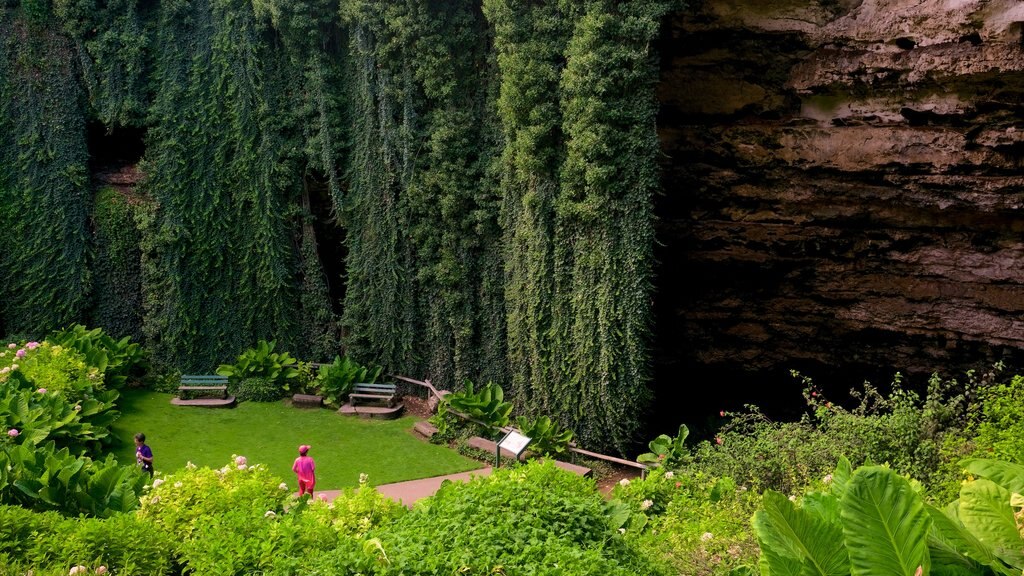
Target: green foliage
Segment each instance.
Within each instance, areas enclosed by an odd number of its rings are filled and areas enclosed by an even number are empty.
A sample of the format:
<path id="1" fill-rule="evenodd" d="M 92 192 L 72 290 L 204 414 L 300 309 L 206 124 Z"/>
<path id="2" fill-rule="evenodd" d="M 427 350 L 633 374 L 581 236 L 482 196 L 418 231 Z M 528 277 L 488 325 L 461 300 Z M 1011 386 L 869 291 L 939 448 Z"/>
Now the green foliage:
<path id="1" fill-rule="evenodd" d="M 295 204 L 301 176 L 294 164 L 294 144 L 287 130 L 289 116 L 277 117 L 278 111 L 290 109 L 289 90 L 301 83 L 291 81 L 288 59 L 268 41 L 266 24 L 256 19 L 251 2 L 240 0 L 214 0 L 210 2 L 171 1 L 159 3 L 154 50 L 158 55 L 154 72 L 155 99 L 151 111 L 147 142 L 144 189 L 158 204 L 154 222 L 146 230 L 154 236 L 148 257 L 156 260 L 145 303 L 145 329 L 156 362 L 200 374 L 256 340 L 271 336 L 289 348 L 298 340 L 299 296 L 299 259 L 292 240 L 298 229 Z"/>
<path id="2" fill-rule="evenodd" d="M 89 301 L 92 280 L 87 265 L 88 217 L 90 210 L 88 183 L 84 95 L 76 76 L 76 55 L 73 43 L 47 25 L 50 19 L 49 1 L 25 2 L 20 11 L 0 7 L 0 226 L 7 240 L 0 263 L 0 318 L 6 333 L 27 333 L 36 339 L 56 326 L 66 325 L 82 317 Z"/>
<path id="3" fill-rule="evenodd" d="M 979 387 L 977 395 L 977 409 L 970 422 L 975 451 L 988 457 L 1024 464 L 1024 420 L 1024 376 L 1014 375 L 1010 381 Z"/>
<path id="4" fill-rule="evenodd" d="M 103 517 L 133 510 L 138 507 L 138 497 L 147 478 L 134 466 L 120 466 L 111 455 L 101 461 L 71 454 L 67 448 L 56 449 L 53 442 L 40 445 L 23 444 L 15 445 L 0 445 L 0 504 L 14 504 L 41 511 L 50 510 L 73 516 L 81 514 Z"/>
<path id="5" fill-rule="evenodd" d="M 93 267 L 94 273 L 93 324 L 109 334 L 119 337 L 129 337 L 136 342 L 143 342 L 142 319 L 142 305 L 143 281 L 140 246 L 142 239 L 137 223 L 136 212 L 152 210 L 152 206 L 131 201 L 115 189 L 107 187 L 97 191 L 93 213 L 95 254 Z"/>
<path id="6" fill-rule="evenodd" d="M 343 397 L 350 392 L 355 383 L 375 383 L 383 368 L 379 367 L 373 369 L 362 365 L 348 357 L 335 356 L 334 362 L 320 366 L 314 384 L 315 388 L 328 405 L 339 406 Z"/>
<path id="7" fill-rule="evenodd" d="M 514 368 L 511 391 L 519 408 L 528 413 L 547 413 L 576 433 L 582 445 L 627 452 L 634 444 L 641 414 L 649 402 L 646 343 L 649 336 L 653 193 L 657 188 L 654 84 L 657 68 L 650 46 L 669 3 L 642 0 L 612 3 L 539 2 L 525 6 L 508 0 L 485 0 L 483 10 L 495 28 L 495 46 L 501 78 L 501 93 L 497 103 L 504 130 L 502 226 L 504 231 L 509 360 Z"/>
<path id="8" fill-rule="evenodd" d="M 501 379 L 505 372 L 500 233 L 497 223 L 499 199 L 491 166 L 499 144 L 491 105 L 494 78 L 489 57 L 489 32 L 475 0 L 441 3 L 418 0 L 385 3 L 357 0 L 341 4 L 342 21 L 350 28 L 352 148 L 347 167 L 351 184 L 347 195 L 335 205 L 348 228 L 347 285 L 343 321 L 347 333 L 346 350 L 355 358 L 374 358 L 390 372 L 429 373 L 439 387 L 448 387 L 473 373 Z"/>
<path id="9" fill-rule="evenodd" d="M 106 126 L 125 125 L 136 125 L 144 119 L 151 95 L 147 81 L 149 74 L 152 40 L 152 28 L 147 28 L 137 0 L 107 0 L 99 3 L 89 0 L 53 0 L 53 11 L 64 32 L 75 40 L 83 82 L 88 90 L 90 107 L 94 115 Z"/>
<path id="10" fill-rule="evenodd" d="M 237 380 L 231 387 L 232 392 L 239 401 L 272 402 L 282 399 L 286 396 L 285 390 L 280 383 L 275 380 L 269 378 L 256 376 L 254 377 L 245 377 Z"/>
<path id="11" fill-rule="evenodd" d="M 541 455 L 555 457 L 566 452 L 573 437 L 573 431 L 561 429 L 546 416 L 539 416 L 532 419 L 522 416 L 516 419 L 517 426 L 524 436 L 531 438 L 529 450 Z"/>
<path id="12" fill-rule="evenodd" d="M 35 564 L 40 562 L 39 557 L 45 555 L 46 550 L 45 546 L 40 547 L 39 534 L 56 534 L 56 528 L 61 522 L 63 518 L 58 512 L 38 512 L 19 506 L 0 504 L 0 557 Z"/>
<path id="13" fill-rule="evenodd" d="M 155 576 L 174 573 L 176 563 L 172 553 L 174 546 L 174 536 L 159 529 L 156 525 L 133 513 L 122 513 L 104 519 L 90 518 L 67 519 L 55 529 L 52 540 L 52 555 L 57 564 L 81 565 L 93 568 L 105 566 L 109 573 L 120 575 Z"/>
<path id="14" fill-rule="evenodd" d="M 475 478 L 467 483 L 449 483 L 442 486 L 434 496 L 417 504 L 412 511 L 389 524 L 369 532 L 368 536 L 377 541 L 365 547 L 362 554 L 382 561 L 367 572 L 380 575 L 435 575 L 459 573 L 484 574 L 502 572 L 509 574 L 536 574 L 539 567 L 557 567 L 558 573 L 566 575 L 601 574 L 613 575 L 656 574 L 649 563 L 621 538 L 606 514 L 604 501 L 593 489 L 593 481 L 565 472 L 548 462 L 529 464 L 512 469 L 497 470 L 490 476 Z M 307 569 L 312 572 L 342 565 L 348 567 L 357 562 L 353 550 L 347 547 L 310 560 Z M 438 542 L 458 543 L 438 547 Z"/>
<path id="15" fill-rule="evenodd" d="M 197 467 L 191 464 L 166 476 L 157 478 L 148 494 L 141 499 L 140 515 L 178 537 L 177 552 L 189 546 L 204 518 L 217 517 L 234 510 L 243 510 L 261 516 L 268 511 L 282 512 L 286 501 L 291 495 L 288 487 L 259 464 L 249 465 L 237 457 L 223 467 L 215 470 L 207 467 Z"/>
<path id="16" fill-rule="evenodd" d="M 84 325 L 76 324 L 54 332 L 47 337 L 48 342 L 76 350 L 82 354 L 86 362 L 103 374 L 104 382 L 107 387 L 117 389 L 124 387 L 129 377 L 140 378 L 148 368 L 147 352 L 137 342 L 131 342 L 131 336 L 126 336 L 116 341 L 101 328 L 87 329 Z"/>
<path id="17" fill-rule="evenodd" d="M 104 390 L 102 374 L 97 368 L 88 367 L 78 351 L 46 342 L 31 342 L 5 349 L 0 354 L 0 422 L 4 430 L 15 429 L 20 433 L 13 441 L 24 444 L 39 444 L 52 439 L 59 447 L 68 448 L 75 454 L 86 453 L 97 454 L 110 440 L 110 426 L 119 414 L 114 403 L 119 395 L 116 390 Z"/>
<path id="18" fill-rule="evenodd" d="M 827 494 L 811 494 L 805 497 L 800 507 L 778 492 L 767 491 L 753 519 L 753 527 L 762 551 L 761 575 L 790 574 L 799 569 L 813 570 L 821 574 L 877 573 L 913 575 L 920 570 L 930 574 L 931 560 L 927 544 L 932 522 L 922 498 L 908 481 L 891 470 L 880 466 L 865 466 L 854 471 L 848 482 Z"/>
<path id="19" fill-rule="evenodd" d="M 760 501 L 760 496 L 726 477 L 685 474 L 659 468 L 653 470 L 642 480 L 623 481 L 612 490 L 615 500 L 627 506 L 631 516 L 624 535 L 651 557 L 663 560 L 666 572 L 682 574 L 726 575 L 756 566 L 760 551 L 750 529 L 750 519 Z"/>
<path id="20" fill-rule="evenodd" d="M 228 377 L 234 381 L 238 381 L 253 378 L 260 378 L 281 388 L 282 393 L 288 389 L 289 382 L 297 378 L 299 374 L 297 366 L 297 360 L 287 352 L 273 352 L 277 341 L 270 341 L 260 340 L 255 347 L 246 350 L 238 356 L 235 364 L 222 364 L 217 368 L 216 373 Z"/>
<path id="21" fill-rule="evenodd" d="M 641 454 L 637 457 L 636 461 L 656 468 L 661 467 L 671 470 L 679 469 L 688 459 L 689 453 L 684 444 L 689 434 L 688 426 L 681 424 L 676 438 L 663 434 L 658 436 L 648 444 L 650 452 Z"/>
<path id="22" fill-rule="evenodd" d="M 465 390 L 444 396 L 442 400 L 452 410 L 456 411 L 488 428 L 492 433 L 508 424 L 513 405 L 504 401 L 503 389 L 495 383 L 489 382 L 475 392 L 471 381 L 467 379 L 464 382 Z"/>

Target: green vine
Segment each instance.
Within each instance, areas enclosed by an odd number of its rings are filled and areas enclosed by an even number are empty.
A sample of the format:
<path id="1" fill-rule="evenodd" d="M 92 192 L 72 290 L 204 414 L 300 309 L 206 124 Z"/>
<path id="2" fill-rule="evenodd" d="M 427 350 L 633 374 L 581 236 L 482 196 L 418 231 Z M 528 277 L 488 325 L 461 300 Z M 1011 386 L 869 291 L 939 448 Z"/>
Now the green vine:
<path id="1" fill-rule="evenodd" d="M 73 44 L 47 26 L 48 4 L 26 4 L 23 8 L 0 11 L 0 224 L 7 240 L 0 263 L 0 321 L 5 332 L 38 336 L 83 317 L 90 293 L 90 273 L 87 264 L 89 197 L 85 131 L 84 94 L 76 79 Z"/>
<path id="2" fill-rule="evenodd" d="M 106 187 L 97 192 L 93 214 L 95 255 L 94 264 L 94 307 L 91 325 L 102 329 L 116 339 L 128 336 L 135 342 L 142 342 L 142 297 L 143 291 L 140 248 L 141 244 L 141 235 L 138 228 L 136 212 L 151 210 L 149 206 L 136 200 L 132 201 L 116 189 Z"/>

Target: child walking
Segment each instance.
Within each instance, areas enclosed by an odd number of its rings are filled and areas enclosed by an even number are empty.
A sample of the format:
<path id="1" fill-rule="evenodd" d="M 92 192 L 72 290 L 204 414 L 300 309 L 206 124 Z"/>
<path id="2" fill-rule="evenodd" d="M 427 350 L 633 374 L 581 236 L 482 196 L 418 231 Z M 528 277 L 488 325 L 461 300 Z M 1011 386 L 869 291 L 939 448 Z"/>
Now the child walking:
<path id="1" fill-rule="evenodd" d="M 312 498 L 315 481 L 315 463 L 313 458 L 308 455 L 310 445 L 301 445 L 298 450 L 300 455 L 295 460 L 293 464 L 292 470 L 296 473 L 299 487 L 299 496 L 308 493 Z"/>
<path id="2" fill-rule="evenodd" d="M 154 473 L 153 464 L 153 454 L 151 449 L 146 443 L 146 436 L 142 432 L 135 434 L 134 438 L 136 446 L 136 456 L 137 462 L 143 471 L 148 473 L 152 479 Z"/>

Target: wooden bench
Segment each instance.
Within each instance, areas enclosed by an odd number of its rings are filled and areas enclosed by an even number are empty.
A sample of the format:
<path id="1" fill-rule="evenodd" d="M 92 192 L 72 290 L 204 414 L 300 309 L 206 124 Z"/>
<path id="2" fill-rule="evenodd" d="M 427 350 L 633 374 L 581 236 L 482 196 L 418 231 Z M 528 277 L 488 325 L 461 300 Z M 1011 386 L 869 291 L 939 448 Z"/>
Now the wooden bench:
<path id="1" fill-rule="evenodd" d="M 358 383 L 354 385 L 349 397 L 350 404 L 354 405 L 363 403 L 380 404 L 390 407 L 394 405 L 398 387 L 394 384 L 378 384 Z"/>
<path id="2" fill-rule="evenodd" d="M 182 375 L 178 389 L 179 394 L 177 398 L 172 399 L 172 403 L 178 405 L 219 406 L 225 406 L 234 405 L 235 397 L 229 397 L 227 393 L 228 383 L 228 377 L 217 375 Z M 197 393 L 203 397 L 193 397 Z"/>

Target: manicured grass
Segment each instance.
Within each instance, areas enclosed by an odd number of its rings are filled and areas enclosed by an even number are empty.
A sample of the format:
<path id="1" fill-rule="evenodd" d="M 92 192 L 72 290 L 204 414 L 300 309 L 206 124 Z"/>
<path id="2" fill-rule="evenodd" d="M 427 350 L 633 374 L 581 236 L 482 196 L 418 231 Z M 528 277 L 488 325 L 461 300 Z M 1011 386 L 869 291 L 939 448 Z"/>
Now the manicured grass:
<path id="1" fill-rule="evenodd" d="M 367 473 L 371 485 L 437 476 L 477 469 L 483 465 L 447 448 L 418 439 L 411 431 L 415 418 L 405 417 L 394 420 L 370 420 L 340 415 L 329 409 L 295 409 L 283 401 L 271 403 L 241 402 L 236 408 L 209 408 L 171 405 L 171 394 L 137 390 L 123 390 L 119 405 L 122 415 L 113 427 L 113 432 L 120 440 L 113 453 L 121 463 L 135 463 L 133 437 L 136 432 L 144 432 L 154 453 L 154 464 L 157 472 L 167 474 L 184 467 L 189 460 L 198 466 L 219 468 L 229 463 L 233 454 L 246 456 L 250 464 L 262 463 L 294 489 L 295 477 L 291 467 L 300 444 L 309 444 L 317 467 L 317 488 L 327 490 L 357 485 L 360 473 Z"/>

